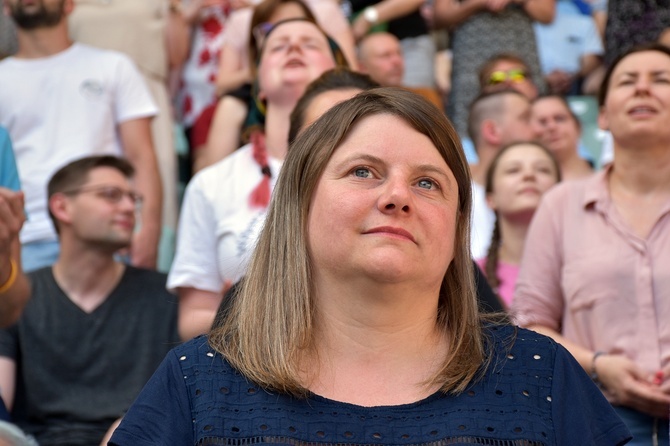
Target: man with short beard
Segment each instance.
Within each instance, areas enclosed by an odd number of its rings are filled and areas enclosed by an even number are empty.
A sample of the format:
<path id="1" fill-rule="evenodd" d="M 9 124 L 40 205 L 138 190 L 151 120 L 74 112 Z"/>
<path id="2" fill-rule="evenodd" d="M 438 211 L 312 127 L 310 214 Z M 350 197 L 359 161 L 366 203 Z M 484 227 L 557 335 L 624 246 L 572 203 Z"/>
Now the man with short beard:
<path id="1" fill-rule="evenodd" d="M 45 192 L 46 181 L 57 169 L 73 159 L 96 154 L 113 154 L 126 156 L 137 171 L 136 181 L 138 189 L 145 197 L 140 228 L 134 236 L 131 248 L 131 263 L 139 266 L 155 268 L 157 245 L 160 234 L 161 186 L 150 130 L 150 122 L 157 110 L 139 73 L 127 57 L 119 53 L 97 49 L 73 42 L 68 38 L 67 17 L 74 7 L 73 0 L 4 0 L 17 26 L 18 53 L 0 62 L 0 124 L 7 129 L 13 141 L 21 180 L 25 193 L 28 220 L 21 233 L 22 259 L 26 272 L 52 264 L 59 253 L 56 234 L 48 216 Z"/>
<path id="2" fill-rule="evenodd" d="M 178 344 L 176 298 L 166 290 L 166 274 L 134 267 L 115 260 L 115 252 L 129 245 L 142 199 L 133 186 L 133 168 L 125 159 L 105 155 L 83 158 L 72 162 L 57 171 L 48 183 L 49 211 L 59 235 L 61 246 L 59 258 L 54 265 L 30 273 L 31 297 L 17 323 L 6 330 L 0 330 L 0 396 L 12 412 L 13 420 L 43 446 L 97 446 L 116 421 L 123 415 L 169 350 Z"/>

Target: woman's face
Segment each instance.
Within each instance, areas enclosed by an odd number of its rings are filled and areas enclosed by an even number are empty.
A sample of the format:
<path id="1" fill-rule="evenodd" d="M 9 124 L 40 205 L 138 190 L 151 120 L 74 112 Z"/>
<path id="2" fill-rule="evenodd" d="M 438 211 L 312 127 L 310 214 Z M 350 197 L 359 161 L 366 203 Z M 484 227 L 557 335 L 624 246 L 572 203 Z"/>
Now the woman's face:
<path id="1" fill-rule="evenodd" d="M 534 133 L 538 135 L 541 142 L 561 159 L 567 154 L 577 153 L 580 135 L 580 129 L 563 102 L 556 98 L 549 97 L 535 101 L 532 107 L 531 123 Z"/>
<path id="2" fill-rule="evenodd" d="M 317 277 L 328 277 L 332 280 L 354 280 L 363 278 L 384 283 L 417 282 L 424 286 L 439 288 L 446 271 L 454 256 L 454 242 L 458 201 L 458 187 L 453 173 L 430 139 L 414 129 L 402 119 L 392 115 L 382 114 L 367 117 L 358 122 L 333 154 L 319 180 L 311 200 L 308 221 L 308 239 L 310 254 Z"/>
<path id="3" fill-rule="evenodd" d="M 615 143 L 634 146 L 642 141 L 648 141 L 650 137 L 666 142 L 670 142 L 670 86 L 670 58 L 667 54 L 657 51 L 644 51 L 631 54 L 622 59 L 612 73 L 609 84 L 609 89 L 599 116 L 600 127 L 611 130 Z"/>
<path id="4" fill-rule="evenodd" d="M 312 23 L 304 21 L 294 21 L 281 24 L 267 36 L 259 65 L 258 76 L 261 98 L 271 102 L 275 99 L 287 98 L 294 101 L 303 93 L 307 85 L 327 70 L 335 67 L 335 62 L 325 35 Z"/>
<path id="5" fill-rule="evenodd" d="M 550 157 L 540 148 L 532 144 L 519 144 L 507 149 L 499 159 L 493 175 L 493 191 L 486 196 L 489 206 L 503 218 L 511 218 L 520 217 L 525 219 L 533 214 L 540 202 L 542 195 L 558 181 L 558 173 Z"/>

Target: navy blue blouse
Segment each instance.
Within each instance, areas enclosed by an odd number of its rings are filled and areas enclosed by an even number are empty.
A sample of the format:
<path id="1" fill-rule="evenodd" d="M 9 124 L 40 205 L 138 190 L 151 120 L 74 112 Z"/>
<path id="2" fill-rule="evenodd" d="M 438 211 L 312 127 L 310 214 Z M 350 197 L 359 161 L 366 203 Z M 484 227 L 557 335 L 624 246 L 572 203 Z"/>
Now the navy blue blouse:
<path id="1" fill-rule="evenodd" d="M 251 383 L 209 346 L 205 337 L 199 337 L 174 349 L 166 358 L 130 409 L 109 444 L 119 446 L 166 445 L 317 445 L 321 446 L 378 445 L 480 445 L 503 446 L 578 445 L 622 445 L 631 438 L 628 430 L 580 366 L 565 349 L 548 338 L 533 332 L 509 326 L 487 328 L 493 347 L 494 357 L 484 376 L 457 397 L 438 392 L 421 401 L 397 406 L 363 407 L 331 400 L 315 395 L 302 399 L 267 391 Z"/>

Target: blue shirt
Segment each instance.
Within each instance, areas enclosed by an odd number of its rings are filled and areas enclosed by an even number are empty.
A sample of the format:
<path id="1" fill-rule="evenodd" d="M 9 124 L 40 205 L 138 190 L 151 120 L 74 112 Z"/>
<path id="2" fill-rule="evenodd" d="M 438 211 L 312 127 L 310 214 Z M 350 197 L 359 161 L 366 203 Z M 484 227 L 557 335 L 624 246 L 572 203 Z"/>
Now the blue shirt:
<path id="1" fill-rule="evenodd" d="M 571 74 L 579 72 L 581 68 L 580 63 L 582 56 L 593 54 L 602 56 L 604 52 L 602 42 L 593 18 L 574 12 L 575 7 L 570 1 L 563 0 L 556 3 L 556 15 L 554 21 L 549 24 L 534 23 L 534 28 L 542 72 L 546 75 L 555 70 L 560 70 Z"/>
<path id="2" fill-rule="evenodd" d="M 4 128 L 0 127 L 0 186 L 14 190 L 20 190 L 20 182 L 13 149 L 11 141 L 7 132 Z"/>
<path id="3" fill-rule="evenodd" d="M 511 326 L 500 326 L 486 330 L 492 347 L 492 360 L 483 377 L 458 396 L 438 392 L 419 402 L 395 406 L 365 407 L 335 401 L 315 395 L 302 399 L 262 389 L 250 382 L 209 346 L 205 337 L 199 337 L 175 349 L 169 354 L 128 412 L 108 444 L 117 446 L 223 444 L 336 445 L 470 445 L 474 444 L 501 445 L 522 444 L 530 446 L 567 445 L 623 445 L 631 438 L 628 430 L 580 366 L 564 348 L 544 336 Z"/>

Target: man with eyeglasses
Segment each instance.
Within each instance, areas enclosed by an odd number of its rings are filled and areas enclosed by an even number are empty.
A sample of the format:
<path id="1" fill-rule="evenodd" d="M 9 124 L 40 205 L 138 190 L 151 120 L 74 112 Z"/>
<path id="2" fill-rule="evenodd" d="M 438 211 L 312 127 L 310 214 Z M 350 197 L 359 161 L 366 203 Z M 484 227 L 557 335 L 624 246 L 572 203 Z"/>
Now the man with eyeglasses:
<path id="1" fill-rule="evenodd" d="M 115 421 L 120 418 L 172 346 L 178 345 L 176 298 L 165 290 L 166 275 L 155 271 L 136 268 L 115 259 L 118 251 L 129 247 L 142 201 L 132 182 L 134 169 L 126 160 L 112 156 L 96 156 L 76 160 L 57 171 L 48 183 L 49 212 L 60 238 L 61 250 L 57 261 L 52 265 L 28 274 L 32 289 L 31 297 L 16 325 L 0 332 L 0 396 L 11 411 L 15 422 L 42 445 L 98 445 Z"/>

